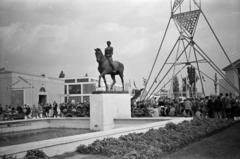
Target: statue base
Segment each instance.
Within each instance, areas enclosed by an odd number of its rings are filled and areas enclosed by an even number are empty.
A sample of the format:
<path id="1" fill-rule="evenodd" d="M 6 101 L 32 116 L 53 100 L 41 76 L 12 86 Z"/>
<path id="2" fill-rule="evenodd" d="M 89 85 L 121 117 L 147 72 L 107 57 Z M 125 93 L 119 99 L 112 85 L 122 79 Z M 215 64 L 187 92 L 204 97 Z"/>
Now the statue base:
<path id="1" fill-rule="evenodd" d="M 117 91 L 119 92 L 115 92 L 95 91 L 90 97 L 90 128 L 91 130 L 100 131 L 108 130 L 114 128 L 114 119 L 117 118 L 131 118 L 131 111 L 130 94 L 127 92 L 123 92 Z"/>

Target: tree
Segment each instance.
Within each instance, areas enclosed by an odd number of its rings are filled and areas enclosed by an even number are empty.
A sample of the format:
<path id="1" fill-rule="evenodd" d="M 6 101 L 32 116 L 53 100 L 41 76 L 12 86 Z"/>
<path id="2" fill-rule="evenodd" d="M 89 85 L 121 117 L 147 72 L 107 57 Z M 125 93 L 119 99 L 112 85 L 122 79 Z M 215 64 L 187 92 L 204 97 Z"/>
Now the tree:
<path id="1" fill-rule="evenodd" d="M 186 96 L 187 88 L 187 79 L 188 78 L 184 77 L 182 79 L 182 88 L 183 96 Z"/>
<path id="2" fill-rule="evenodd" d="M 187 68 L 187 72 L 189 81 L 190 89 L 191 92 L 190 93 L 191 98 L 194 94 L 196 97 L 196 90 L 197 92 L 196 84 L 199 79 L 198 74 L 197 76 L 196 70 L 194 66 L 190 66 L 188 67 Z"/>
<path id="3" fill-rule="evenodd" d="M 64 78 L 65 76 L 64 72 L 62 70 L 59 75 L 59 78 Z"/>
<path id="4" fill-rule="evenodd" d="M 175 98 L 179 96 L 179 81 L 177 76 L 173 76 L 173 94 Z"/>
<path id="5" fill-rule="evenodd" d="M 192 87 L 192 86 L 195 82 L 195 78 L 196 72 L 195 71 L 195 67 L 191 66 L 190 66 L 186 68 L 188 69 L 187 70 L 189 82 L 190 86 Z"/>

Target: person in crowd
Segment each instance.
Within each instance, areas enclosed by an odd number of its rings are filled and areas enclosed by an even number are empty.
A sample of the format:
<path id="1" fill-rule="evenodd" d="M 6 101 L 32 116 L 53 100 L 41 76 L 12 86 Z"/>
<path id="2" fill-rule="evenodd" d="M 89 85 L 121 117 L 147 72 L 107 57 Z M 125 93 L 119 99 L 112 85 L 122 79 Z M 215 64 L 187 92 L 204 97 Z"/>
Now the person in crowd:
<path id="1" fill-rule="evenodd" d="M 158 117 L 159 116 L 159 112 L 158 109 L 157 109 L 153 107 L 149 106 L 148 109 L 151 115 L 151 117 Z"/>
<path id="2" fill-rule="evenodd" d="M 220 96 L 221 104 L 222 102 L 221 114 L 222 118 L 226 118 L 226 107 L 225 98 L 221 92 L 219 96 Z"/>
<path id="3" fill-rule="evenodd" d="M 17 111 L 16 111 L 15 107 L 12 107 L 11 110 L 11 120 L 14 120 L 16 115 L 17 115 Z"/>
<path id="4" fill-rule="evenodd" d="M 25 103 L 23 107 L 24 119 L 27 119 L 27 113 L 26 115 L 27 111 L 27 107 Z"/>
<path id="5" fill-rule="evenodd" d="M 214 108 L 213 109 L 215 119 L 216 118 L 220 118 L 218 119 L 222 118 L 221 112 L 223 105 L 221 101 L 221 97 L 219 96 L 215 98 L 214 103 Z"/>
<path id="6" fill-rule="evenodd" d="M 0 106 L 0 116 L 3 112 L 3 109 L 1 103 Z"/>
<path id="7" fill-rule="evenodd" d="M 191 110 L 193 116 L 195 116 L 195 114 L 198 109 L 198 102 L 196 98 L 195 97 L 192 101 L 192 105 Z"/>
<path id="8" fill-rule="evenodd" d="M 57 105 L 57 117 L 61 117 L 61 114 L 60 105 Z"/>
<path id="9" fill-rule="evenodd" d="M 44 108 L 45 113 L 45 117 L 48 118 L 49 117 L 49 113 L 50 107 L 48 103 L 47 102 L 44 106 L 45 110 Z"/>
<path id="10" fill-rule="evenodd" d="M 240 95 L 237 99 L 236 97 L 236 100 L 234 108 L 234 120 L 240 120 Z"/>
<path id="11" fill-rule="evenodd" d="M 41 104 L 38 104 L 37 110 L 38 114 L 37 116 L 38 118 L 42 118 L 43 116 L 43 108 Z"/>
<path id="12" fill-rule="evenodd" d="M 30 119 L 31 117 L 31 109 L 29 105 L 26 105 L 26 113 L 27 119 Z"/>
<path id="13" fill-rule="evenodd" d="M 208 113 L 208 117 L 210 118 L 214 118 L 214 114 L 213 111 L 214 107 L 214 103 L 213 98 L 214 100 L 213 96 L 209 96 L 211 97 L 208 97 L 207 105 Z"/>
<path id="14" fill-rule="evenodd" d="M 170 108 L 171 104 L 169 100 L 167 103 L 166 101 L 165 112 L 165 116 L 169 116 Z"/>
<path id="15" fill-rule="evenodd" d="M 230 100 L 231 108 L 230 115 L 230 119 L 234 119 L 234 114 L 236 106 L 236 99 L 232 96 L 234 95 L 230 94 Z"/>
<path id="16" fill-rule="evenodd" d="M 175 109 L 175 115 L 177 115 L 181 114 L 181 107 L 179 102 L 176 98 L 174 101 L 173 99 L 173 106 Z M 170 111 L 171 113 L 171 108 Z"/>
<path id="17" fill-rule="evenodd" d="M 162 105 L 161 107 L 160 105 L 160 110 L 159 115 L 162 116 L 166 116 L 166 110 L 164 105 Z"/>
<path id="18" fill-rule="evenodd" d="M 201 98 L 199 102 L 199 110 L 201 113 L 202 117 L 205 117 L 207 112 L 206 110 L 206 106 L 204 98 Z"/>
<path id="19" fill-rule="evenodd" d="M 203 116 L 203 114 L 202 114 L 200 109 L 197 109 L 195 115 L 195 117 L 200 118 L 204 117 Z"/>
<path id="20" fill-rule="evenodd" d="M 36 106 L 34 105 L 36 104 L 33 104 L 32 109 L 32 118 L 36 119 L 38 115 L 38 110 Z"/>
<path id="21" fill-rule="evenodd" d="M 176 116 L 176 109 L 173 103 L 170 107 L 169 116 L 173 116 L 171 117 Z"/>
<path id="22" fill-rule="evenodd" d="M 61 104 L 60 111 L 61 109 L 61 115 L 63 118 L 64 115 L 67 111 L 67 107 L 65 103 Z"/>
<path id="23" fill-rule="evenodd" d="M 4 119 L 4 113 L 2 105 L 0 103 L 0 121 Z"/>
<path id="24" fill-rule="evenodd" d="M 56 118 L 58 117 L 58 113 L 57 108 L 58 110 L 58 105 L 54 100 L 53 107 L 53 117 L 57 117 Z"/>
<path id="25" fill-rule="evenodd" d="M 53 112 L 54 114 L 53 109 L 53 108 L 51 104 L 50 103 L 48 108 L 49 110 L 49 116 L 47 117 L 53 117 Z"/>
<path id="26" fill-rule="evenodd" d="M 227 119 L 230 119 L 231 117 L 232 112 L 230 111 L 232 111 L 231 100 L 228 94 L 229 93 L 226 93 L 225 98 L 224 102 L 225 101 L 224 105 L 225 103 L 225 110 Z"/>
<path id="27" fill-rule="evenodd" d="M 23 109 L 19 104 L 16 109 L 19 114 L 23 114 L 24 112 L 23 113 Z"/>
<path id="28" fill-rule="evenodd" d="M 184 102 L 184 110 L 186 114 L 186 116 L 191 116 L 192 115 L 191 110 L 192 112 L 191 108 L 192 110 L 192 104 L 190 100 L 191 99 L 186 99 Z"/>
<path id="29" fill-rule="evenodd" d="M 46 104 L 41 104 L 42 108 L 42 117 L 45 118 L 47 117 L 46 108 Z"/>
<path id="30" fill-rule="evenodd" d="M 164 101 L 163 100 L 159 98 L 158 105 L 160 106 L 164 106 Z"/>
<path id="31" fill-rule="evenodd" d="M 8 106 L 7 107 L 7 113 L 10 114 L 11 114 L 12 106 L 10 105 Z"/>

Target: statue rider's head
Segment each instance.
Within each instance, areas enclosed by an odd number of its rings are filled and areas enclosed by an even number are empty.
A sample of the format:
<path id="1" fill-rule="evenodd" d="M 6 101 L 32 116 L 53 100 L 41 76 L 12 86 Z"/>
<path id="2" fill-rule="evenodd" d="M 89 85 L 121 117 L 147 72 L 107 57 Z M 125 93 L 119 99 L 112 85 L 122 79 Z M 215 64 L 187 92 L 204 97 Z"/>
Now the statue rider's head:
<path id="1" fill-rule="evenodd" d="M 109 41 L 107 41 L 107 45 L 110 46 L 111 44 L 111 42 Z"/>

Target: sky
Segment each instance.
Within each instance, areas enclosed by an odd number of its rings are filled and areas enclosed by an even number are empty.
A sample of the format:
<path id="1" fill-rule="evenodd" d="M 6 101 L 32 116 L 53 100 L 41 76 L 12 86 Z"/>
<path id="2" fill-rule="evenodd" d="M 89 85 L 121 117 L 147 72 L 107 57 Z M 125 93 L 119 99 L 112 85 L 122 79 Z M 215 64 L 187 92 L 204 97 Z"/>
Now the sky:
<path id="1" fill-rule="evenodd" d="M 125 67 L 125 81 L 135 81 L 138 87 L 143 87 L 143 82 L 142 77 L 147 78 L 161 41 L 170 16 L 170 0 L 70 0 L 0 0 L 0 66 L 10 70 L 40 75 L 45 74 L 48 76 L 57 77 L 62 69 L 67 77 L 77 77 L 87 75 L 97 78 L 99 74 L 97 70 L 98 65 L 95 58 L 94 49 L 100 47 L 103 51 L 106 46 L 106 41 L 110 40 L 114 49 L 113 59 L 122 62 Z M 202 9 L 227 52 L 232 62 L 240 58 L 240 47 L 239 43 L 240 37 L 240 0 L 202 0 Z M 207 24 L 201 15 L 197 28 L 195 38 L 196 42 L 203 48 L 214 61 L 221 68 L 229 64 L 213 36 Z M 155 76 L 163 63 L 178 36 L 176 28 L 173 22 L 171 22 L 153 74 Z M 215 72 L 209 68 L 207 64 L 200 64 L 200 67 L 206 72 L 212 76 Z M 213 92 L 213 83 L 208 81 L 205 87 L 211 86 L 212 89 L 208 90 L 208 94 Z M 121 81 L 118 77 L 116 81 Z"/>

